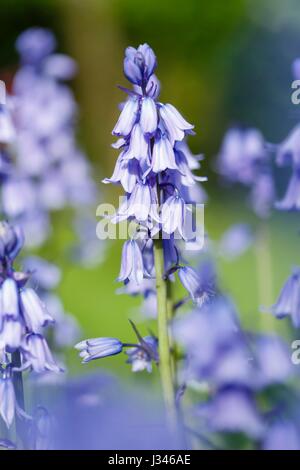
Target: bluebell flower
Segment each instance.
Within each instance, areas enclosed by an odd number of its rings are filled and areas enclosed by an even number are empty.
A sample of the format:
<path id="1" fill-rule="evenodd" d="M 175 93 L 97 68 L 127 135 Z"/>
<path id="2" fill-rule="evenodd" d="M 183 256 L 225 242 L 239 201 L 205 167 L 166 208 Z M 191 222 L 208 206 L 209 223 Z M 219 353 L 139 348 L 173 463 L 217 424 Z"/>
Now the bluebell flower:
<path id="1" fill-rule="evenodd" d="M 14 316 L 2 315 L 2 321 L 0 333 L 0 350 L 5 350 L 8 352 L 13 352 L 21 347 L 22 340 L 24 333 L 24 325 L 21 318 L 15 318 Z"/>
<path id="2" fill-rule="evenodd" d="M 152 49 L 146 44 L 142 44 L 136 49 L 132 47 L 128 47 L 125 52 L 124 67 L 124 73 L 127 79 L 134 84 L 143 87 L 145 87 L 148 81 L 152 75 L 157 65 L 155 56 Z"/>
<path id="3" fill-rule="evenodd" d="M 200 306 L 209 298 L 209 294 L 204 287 L 198 274 L 192 267 L 187 266 L 183 266 L 178 269 L 178 275 L 180 280 L 182 284 L 186 289 L 189 293 L 193 301 Z"/>
<path id="4" fill-rule="evenodd" d="M 6 103 L 6 90 L 4 82 L 0 80 L 0 144 L 7 145 L 11 144 L 15 140 L 16 136 L 11 114 L 9 109 Z"/>
<path id="5" fill-rule="evenodd" d="M 130 348 L 125 352 L 128 356 L 127 363 L 131 364 L 133 372 L 139 372 L 147 369 L 148 373 L 152 372 L 152 364 L 153 360 L 158 363 L 158 341 L 156 337 L 149 336 L 144 337 L 141 345 L 135 348 Z"/>
<path id="6" fill-rule="evenodd" d="M 21 291 L 20 296 L 21 305 L 22 311 L 26 324 L 30 331 L 35 332 L 40 332 L 41 328 L 46 326 L 50 324 L 55 322 L 48 312 L 45 305 L 40 299 L 33 289 L 29 288 L 26 288 Z"/>
<path id="7" fill-rule="evenodd" d="M 23 62 L 30 64 L 34 64 L 37 63 L 46 56 L 48 55 L 54 50 L 56 43 L 54 36 L 51 31 L 41 28 L 34 27 L 27 30 L 22 33 L 18 38 L 16 42 L 16 47 L 18 51 L 21 56 Z"/>
<path id="8" fill-rule="evenodd" d="M 300 141 L 300 125 L 298 124 L 288 135 L 285 140 L 278 145 L 276 155 L 276 162 L 278 166 L 288 165 L 292 166 L 296 169 L 300 164 L 300 149 L 299 145 Z"/>
<path id="9" fill-rule="evenodd" d="M 271 310 L 272 314 L 278 318 L 283 318 L 289 315 L 293 324 L 296 328 L 300 328 L 300 269 L 297 268 L 285 283 L 278 298 L 277 302 L 273 305 Z"/>
<path id="10" fill-rule="evenodd" d="M 55 79 L 62 80 L 68 80 L 74 77 L 77 71 L 77 65 L 75 61 L 70 57 L 64 54 L 60 54 L 56 53 L 49 56 L 44 59 L 43 64 L 43 73 L 47 76 Z"/>
<path id="11" fill-rule="evenodd" d="M 296 373 L 295 368 L 292 363 L 290 349 L 281 338 L 274 335 L 258 335 L 254 337 L 253 348 L 255 352 L 255 358 L 257 369 L 257 385 L 260 387 L 264 387 L 273 384 L 279 384 L 284 383 Z"/>
<path id="12" fill-rule="evenodd" d="M 169 235 L 178 231 L 182 239 L 186 239 L 186 235 L 184 230 L 186 214 L 187 209 L 184 201 L 177 193 L 167 198 L 163 205 L 161 213 L 162 230 Z M 185 272 L 193 272 L 192 268 L 187 267 Z"/>
<path id="13" fill-rule="evenodd" d="M 4 372 L 1 377 L 0 373 L 0 415 L 4 421 L 7 427 L 10 427 L 12 424 L 15 416 L 16 400 L 15 393 L 13 383 L 10 374 Z"/>
<path id="14" fill-rule="evenodd" d="M 294 423 L 290 420 L 286 419 L 279 419 L 268 427 L 263 443 L 263 450 L 283 450 L 287 451 L 292 450 L 300 450 L 300 434 L 299 427 Z"/>
<path id="15" fill-rule="evenodd" d="M 129 240 L 124 243 L 122 254 L 121 268 L 118 279 L 120 281 L 125 281 L 132 280 L 138 284 L 141 284 L 144 276 L 144 271 L 143 258 L 141 250 L 137 241 L 133 240 Z"/>
<path id="16" fill-rule="evenodd" d="M 30 333 L 24 339 L 22 346 L 22 351 L 23 359 L 22 370 L 29 368 L 38 374 L 48 372 L 53 372 L 58 373 L 64 370 L 60 367 L 59 367 L 54 359 L 46 341 L 44 337 L 40 334 Z"/>
<path id="17" fill-rule="evenodd" d="M 175 159 L 175 155 L 174 150 L 168 138 L 165 134 L 158 133 L 157 137 L 155 139 L 153 148 L 152 161 L 152 171 L 155 173 L 160 173 L 167 169 L 174 170 L 178 169 Z"/>
<path id="18" fill-rule="evenodd" d="M 22 231 L 19 226 L 12 226 L 5 221 L 0 221 L 0 258 L 2 259 L 6 257 L 12 261 L 18 254 L 23 246 L 24 242 L 24 236 Z"/>
<path id="19" fill-rule="evenodd" d="M 128 99 L 123 108 L 117 123 L 114 128 L 112 132 L 114 135 L 121 136 L 128 136 L 130 133 L 136 120 L 139 106 L 139 101 L 135 97 Z"/>
<path id="20" fill-rule="evenodd" d="M 280 210 L 300 210 L 300 169 L 294 169 L 289 182 L 288 187 L 284 196 L 282 200 L 275 203 L 275 207 Z"/>
<path id="21" fill-rule="evenodd" d="M 17 285 L 14 279 L 8 277 L 3 283 L 1 287 L 1 300 L 2 306 L 1 304 L 2 315 L 10 316 L 16 320 L 20 315 L 19 308 L 19 301 Z"/>
<path id="22" fill-rule="evenodd" d="M 205 422 L 207 427 L 214 432 L 243 433 L 255 439 L 259 439 L 264 435 L 265 427 L 263 420 L 257 408 L 253 397 L 243 389 L 236 389 L 231 388 L 222 390 L 207 403 L 199 406 L 198 410 L 198 414 Z"/>
<path id="23" fill-rule="evenodd" d="M 251 230 L 250 226 L 247 224 L 242 223 L 238 224 L 235 224 L 230 227 L 224 232 L 220 241 L 219 246 L 220 254 L 226 258 L 233 259 L 240 256 L 247 251 L 254 241 L 254 235 Z"/>
<path id="24" fill-rule="evenodd" d="M 123 351 L 123 346 L 122 342 L 115 338 L 107 338 L 102 338 L 90 339 L 82 341 L 75 346 L 76 349 L 80 351 L 80 357 L 82 358 L 82 362 L 85 363 L 90 361 L 96 359 L 118 354 Z"/>
<path id="25" fill-rule="evenodd" d="M 172 146 L 177 141 L 183 141 L 186 132 L 190 132 L 194 127 L 192 124 L 188 123 L 174 106 L 170 104 L 165 105 L 161 104 L 159 108 L 159 112 L 164 125 L 169 135 Z"/>
<path id="26" fill-rule="evenodd" d="M 264 162 L 267 157 L 267 152 L 263 137 L 259 131 L 255 129 L 250 129 L 242 130 L 235 128 L 228 130 L 225 136 L 222 145 L 218 159 L 218 170 L 224 177 L 233 182 L 239 182 L 250 186 L 255 180 L 259 168 L 258 164 Z"/>

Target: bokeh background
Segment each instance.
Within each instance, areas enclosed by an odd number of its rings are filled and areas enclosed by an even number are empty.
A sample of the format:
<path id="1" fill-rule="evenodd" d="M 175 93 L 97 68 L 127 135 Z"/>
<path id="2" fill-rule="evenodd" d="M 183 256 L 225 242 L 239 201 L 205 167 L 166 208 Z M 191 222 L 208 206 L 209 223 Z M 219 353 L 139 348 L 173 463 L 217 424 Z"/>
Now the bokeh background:
<path id="1" fill-rule="evenodd" d="M 71 55 L 78 63 L 79 71 L 72 85 L 80 110 L 78 140 L 87 153 L 93 165 L 95 179 L 101 191 L 100 201 L 116 203 L 119 193 L 115 187 L 101 185 L 101 178 L 111 175 L 117 154 L 110 146 L 112 139 L 111 132 L 118 115 L 118 104 L 124 97 L 116 85 L 125 83 L 122 73 L 122 60 L 125 47 L 146 42 L 155 50 L 158 58 L 157 74 L 162 84 L 162 101 L 172 102 L 196 127 L 197 135 L 189 140 L 193 152 L 206 154 L 201 173 L 209 177 L 205 187 L 209 197 L 205 207 L 205 228 L 213 240 L 218 240 L 225 229 L 236 222 L 249 222 L 256 226 L 257 221 L 245 202 L 247 193 L 242 188 L 221 186 L 214 170 L 214 163 L 225 131 L 232 125 L 239 124 L 259 128 L 269 143 L 279 143 L 299 120 L 300 113 L 290 100 L 292 76 L 291 63 L 300 53 L 300 5 L 298 0 L 234 0 L 227 2 L 220 0 L 85 0 L 1 0 L 0 29 L 0 78 L 9 84 L 18 65 L 14 46 L 17 36 L 28 27 L 40 26 L 52 29 L 57 37 L 60 51 Z M 132 318 L 139 324 L 139 299 L 115 294 L 122 242 L 110 241 L 106 244 L 104 261 L 94 268 L 82 268 L 66 255 L 74 237 L 68 212 L 53 215 L 55 229 L 51 238 L 38 253 L 62 267 L 63 277 L 59 290 L 66 310 L 75 315 L 82 328 L 82 337 L 115 336 L 127 341 L 134 338 L 127 318 Z M 266 322 L 259 310 L 260 305 L 274 301 L 292 266 L 300 260 L 298 215 L 274 213 L 269 222 L 271 257 L 271 293 L 268 298 L 261 298 L 257 270 L 258 253 L 255 246 L 234 262 L 219 260 L 218 269 L 221 287 L 233 297 L 240 312 L 242 323 L 246 328 L 261 330 L 274 328 L 283 335 L 287 334 L 288 326 L 286 322 Z M 74 351 L 68 351 L 67 362 L 71 373 L 78 373 L 100 367 L 118 371 L 125 378 L 131 377 L 129 367 L 124 365 L 124 357 L 110 358 L 82 367 Z M 276 174 L 280 196 L 285 187 L 289 172 L 282 170 Z M 148 380 L 145 372 L 142 377 L 129 380 Z M 146 334 L 146 327 L 142 324 L 141 332 Z M 95 230 L 97 221 L 95 208 Z"/>

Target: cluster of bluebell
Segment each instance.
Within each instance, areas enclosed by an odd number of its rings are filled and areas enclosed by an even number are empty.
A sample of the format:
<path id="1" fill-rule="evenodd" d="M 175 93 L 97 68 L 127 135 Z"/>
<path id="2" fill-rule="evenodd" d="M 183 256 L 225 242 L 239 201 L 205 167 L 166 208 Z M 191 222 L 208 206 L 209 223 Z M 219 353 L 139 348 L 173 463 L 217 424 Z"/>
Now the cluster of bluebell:
<path id="1" fill-rule="evenodd" d="M 120 150 L 113 175 L 103 182 L 121 185 L 125 193 L 122 203 L 111 221 L 117 223 L 124 221 L 135 222 L 135 231 L 123 246 L 121 266 L 118 280 L 126 286 L 121 290 L 133 295 L 140 294 L 144 296 L 146 304 L 151 304 L 152 315 L 157 313 L 155 280 L 160 276 L 155 265 L 154 246 L 158 238 L 162 239 L 163 262 L 163 279 L 165 283 L 173 279 L 176 271 L 183 286 L 187 289 L 189 297 L 196 303 L 202 304 L 207 294 L 203 288 L 198 272 L 185 263 L 180 253 L 180 244 L 191 239 L 190 225 L 195 203 L 203 201 L 203 192 L 197 183 L 207 178 L 195 176 L 192 171 L 200 168 L 199 157 L 192 155 L 186 143 L 186 136 L 194 133 L 194 126 L 187 122 L 173 105 L 159 102 L 160 84 L 155 74 L 157 62 L 153 51 L 146 43 L 137 48 L 129 47 L 125 50 L 124 75 L 134 85 L 132 90 L 122 88 L 128 95 L 112 134 L 119 138 L 113 147 Z M 109 338 L 86 340 L 78 345 L 84 362 L 120 352 L 123 347 L 122 342 Z M 129 360 L 133 365 L 133 370 L 145 369 L 138 360 L 137 356 L 145 353 L 140 346 L 129 352 Z M 148 337 L 143 339 L 145 348 L 152 349 L 157 340 Z"/>
<path id="2" fill-rule="evenodd" d="M 244 436 L 243 445 L 269 449 L 298 449 L 300 445 L 300 429 L 296 416 L 298 412 L 298 393 L 296 383 L 292 388 L 293 378 L 298 376 L 297 368 L 291 363 L 289 347 L 276 335 L 263 335 L 244 332 L 241 328 L 235 308 L 230 300 L 221 295 L 211 302 L 176 320 L 173 327 L 175 338 L 186 353 L 180 371 L 181 378 L 188 388 L 201 396 L 201 404 L 193 405 L 186 418 L 197 431 L 203 447 L 225 448 L 227 435 L 237 435 Z M 280 433 L 281 440 L 276 439 Z M 263 403 L 269 403 L 266 408 Z"/>
<path id="3" fill-rule="evenodd" d="M 52 32 L 39 28 L 32 28 L 19 35 L 16 45 L 21 61 L 21 66 L 14 77 L 11 96 L 9 96 L 6 111 L 6 123 L 1 122 L 1 130 L 5 135 L 7 145 L 0 161 L 5 162 L 2 181 L 2 212 L 11 220 L 15 220 L 24 230 L 27 245 L 39 245 L 47 239 L 51 230 L 49 216 L 51 212 L 70 206 L 76 209 L 79 217 L 78 207 L 86 207 L 95 202 L 97 191 L 91 176 L 90 167 L 85 156 L 76 144 L 76 126 L 77 106 L 71 89 L 64 83 L 75 75 L 77 67 L 75 62 L 68 56 L 54 52 L 56 42 Z"/>
<path id="4" fill-rule="evenodd" d="M 24 239 L 20 228 L 1 221 L 0 226 L 0 278 L 1 282 L 0 295 L 1 299 L 0 316 L 0 366 L 1 370 L 0 381 L 0 414 L 8 427 L 12 425 L 16 411 L 22 417 L 26 417 L 25 410 L 21 409 L 23 403 L 17 403 L 20 398 L 20 390 L 15 391 L 15 378 L 25 370 L 31 370 L 38 374 L 51 371 L 57 373 L 62 370 L 53 357 L 43 333 L 43 329 L 54 322 L 44 304 L 34 290 L 26 285 L 31 273 L 14 270 L 14 262 L 23 245 Z"/>

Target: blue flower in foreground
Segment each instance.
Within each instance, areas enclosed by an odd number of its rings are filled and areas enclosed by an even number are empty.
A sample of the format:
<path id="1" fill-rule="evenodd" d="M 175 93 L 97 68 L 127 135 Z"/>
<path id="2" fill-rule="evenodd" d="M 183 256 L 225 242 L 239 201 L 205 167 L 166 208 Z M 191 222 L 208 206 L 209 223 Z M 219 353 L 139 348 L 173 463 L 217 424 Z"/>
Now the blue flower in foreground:
<path id="1" fill-rule="evenodd" d="M 108 337 L 104 337 L 102 338 L 98 338 L 85 340 L 78 343 L 75 348 L 80 351 L 80 357 L 82 358 L 82 362 L 86 363 L 92 360 L 114 355 L 119 354 L 123 349 L 123 343 L 117 339 Z"/>
<path id="2" fill-rule="evenodd" d="M 296 268 L 293 273 L 288 279 L 284 285 L 277 301 L 272 307 L 271 312 L 278 318 L 283 318 L 287 316 L 290 316 L 293 324 L 296 328 L 300 328 L 300 268 Z"/>

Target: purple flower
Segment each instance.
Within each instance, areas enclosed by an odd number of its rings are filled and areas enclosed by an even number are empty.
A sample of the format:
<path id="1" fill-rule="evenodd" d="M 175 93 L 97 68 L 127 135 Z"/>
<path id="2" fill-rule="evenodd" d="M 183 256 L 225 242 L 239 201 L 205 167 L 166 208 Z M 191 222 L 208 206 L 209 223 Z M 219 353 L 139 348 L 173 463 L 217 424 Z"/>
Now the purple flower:
<path id="1" fill-rule="evenodd" d="M 5 350 L 9 352 L 12 352 L 19 348 L 21 344 L 24 331 L 24 326 L 21 321 L 21 319 L 17 319 L 12 316 L 5 315 L 2 319 L 2 322 L 0 334 L 0 350 Z"/>
<path id="2" fill-rule="evenodd" d="M 134 84 L 143 87 L 145 87 L 149 79 L 153 73 L 157 65 L 155 56 L 153 51 L 147 44 L 143 44 L 136 49 L 132 47 L 128 47 L 125 52 L 124 67 L 124 73 L 127 79 Z"/>
<path id="3" fill-rule="evenodd" d="M 257 377 L 258 384 L 260 387 L 267 386 L 270 384 L 278 384 L 285 383 L 293 374 L 295 370 L 291 361 L 289 348 L 280 338 L 275 336 L 260 335 L 255 338 L 254 347 L 255 345 L 255 359 L 258 366 Z"/>
<path id="4" fill-rule="evenodd" d="M 142 132 L 146 135 L 151 135 L 156 131 L 158 122 L 157 110 L 155 102 L 151 97 L 146 96 L 142 100 L 141 104 L 140 123 L 141 128 Z"/>
<path id="5" fill-rule="evenodd" d="M 171 144 L 174 145 L 175 141 L 182 141 L 185 136 L 186 131 L 190 132 L 194 127 L 194 126 L 188 123 L 182 116 L 174 106 L 170 104 L 163 105 L 161 104 L 159 111 L 162 120 L 166 130 L 167 130 L 170 140 Z"/>
<path id="6" fill-rule="evenodd" d="M 137 114 L 139 105 L 139 101 L 135 98 L 130 98 L 125 104 L 123 108 L 119 118 L 112 132 L 114 135 L 121 136 L 125 136 L 125 137 L 129 135 L 137 118 Z"/>
<path id="7" fill-rule="evenodd" d="M 193 301 L 200 306 L 208 300 L 209 296 L 208 292 L 202 287 L 204 287 L 201 281 L 201 279 L 197 272 L 192 268 L 188 266 L 178 268 L 178 275 L 180 280 L 182 284 L 186 289 L 189 293 Z"/>
<path id="8" fill-rule="evenodd" d="M 293 422 L 283 419 L 284 420 L 279 420 L 272 424 L 267 430 L 263 444 L 263 450 L 300 450 L 300 433 L 298 428 Z"/>
<path id="9" fill-rule="evenodd" d="M 6 257 L 12 260 L 16 257 L 23 246 L 24 242 L 24 236 L 22 230 L 17 226 L 12 226 L 4 221 L 0 221 L 0 258 L 2 259 Z"/>
<path id="10" fill-rule="evenodd" d="M 249 225 L 245 224 L 235 224 L 223 233 L 222 237 L 219 243 L 219 249 L 222 256 L 229 259 L 233 259 L 242 255 L 246 251 L 247 251 L 252 244 L 254 240 L 253 234 Z"/>
<path id="11" fill-rule="evenodd" d="M 16 320 L 19 316 L 19 305 L 18 292 L 16 282 L 11 278 L 7 278 L 3 283 L 1 287 L 1 294 L 2 306 L 1 304 L 2 315 L 10 316 Z"/>
<path id="12" fill-rule="evenodd" d="M 37 333 L 41 328 L 46 326 L 54 322 L 53 318 L 50 315 L 47 310 L 45 306 L 32 288 L 26 288 L 21 291 L 20 296 L 22 311 L 26 324 L 30 331 Z"/>
<path id="13" fill-rule="evenodd" d="M 289 182 L 287 190 L 282 200 L 275 203 L 275 207 L 280 210 L 288 210 L 286 211 L 295 210 L 300 210 L 300 169 L 295 169 L 293 172 Z"/>
<path id="14" fill-rule="evenodd" d="M 77 65 L 75 61 L 70 57 L 63 54 L 53 54 L 47 57 L 46 57 L 43 63 L 43 72 L 48 76 L 55 79 L 62 80 L 68 80 L 74 77 L 77 71 Z"/>
<path id="15" fill-rule="evenodd" d="M 207 403 L 199 407 L 198 415 L 203 419 L 204 419 L 209 429 L 215 432 L 227 432 L 232 433 L 241 432 L 246 434 L 255 439 L 260 438 L 264 432 L 264 424 L 253 399 L 247 392 L 237 389 L 226 389 L 221 391 Z"/>
<path id="16" fill-rule="evenodd" d="M 248 185 L 253 183 L 257 175 L 258 163 L 262 162 L 267 158 L 266 150 L 263 138 L 259 131 L 252 129 L 248 129 L 244 131 L 237 129 L 230 129 L 225 136 L 222 145 L 218 160 L 218 171 L 231 182 L 239 182 Z"/>
<path id="17" fill-rule="evenodd" d="M 279 144 L 277 151 L 276 157 L 276 161 L 277 165 L 281 166 L 286 165 L 291 165 L 295 168 L 298 168 L 300 164 L 300 125 L 297 125 L 289 134 L 283 142 Z"/>
<path id="18" fill-rule="evenodd" d="M 14 388 L 13 383 L 11 377 L 4 373 L 2 377 L 0 375 L 0 414 L 8 428 L 12 425 L 14 418 L 15 414 L 16 400 Z"/>
<path id="19" fill-rule="evenodd" d="M 140 285 L 144 277 L 144 269 L 143 258 L 141 250 L 138 244 L 135 240 L 129 240 L 124 243 L 122 254 L 121 269 L 119 274 L 118 281 L 125 281 L 132 280 Z"/>
<path id="20" fill-rule="evenodd" d="M 143 338 L 142 345 L 135 348 L 131 348 L 126 351 L 128 358 L 127 363 L 131 364 L 133 372 L 138 372 L 146 370 L 150 373 L 152 372 L 152 361 L 154 360 L 158 363 L 158 343 L 157 339 L 152 336 L 147 336 Z"/>
<path id="21" fill-rule="evenodd" d="M 40 334 L 30 333 L 26 337 L 22 346 L 23 350 L 22 353 L 24 357 L 24 361 L 22 367 L 23 370 L 30 368 L 36 373 L 53 372 L 58 373 L 63 371 L 57 364 L 54 359 L 49 348 L 47 343 L 44 337 Z"/>
<path id="22" fill-rule="evenodd" d="M 21 56 L 23 62 L 33 64 L 37 63 L 46 56 L 50 54 L 54 50 L 56 43 L 55 39 L 51 31 L 41 28 L 30 28 L 22 33 L 18 38 L 16 43 L 16 47 L 18 51 Z"/>
<path id="23" fill-rule="evenodd" d="M 155 173 L 160 173 L 166 169 L 170 169 L 177 170 L 178 168 L 175 160 L 175 156 L 173 148 L 169 140 L 166 135 L 162 134 L 157 136 L 154 142 L 152 158 L 152 171 Z"/>
<path id="24" fill-rule="evenodd" d="M 118 339 L 114 338 L 96 338 L 82 341 L 75 346 L 76 349 L 80 351 L 80 357 L 82 358 L 82 362 L 85 363 L 89 362 L 89 361 L 113 355 L 119 354 L 123 349 L 123 344 Z"/>
<path id="25" fill-rule="evenodd" d="M 300 328 L 300 270 L 298 267 L 288 279 L 284 285 L 278 298 L 277 302 L 273 305 L 271 310 L 274 316 L 278 318 L 283 318 L 287 316 L 290 316 L 293 324 L 296 328 Z"/>

